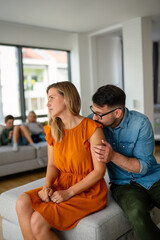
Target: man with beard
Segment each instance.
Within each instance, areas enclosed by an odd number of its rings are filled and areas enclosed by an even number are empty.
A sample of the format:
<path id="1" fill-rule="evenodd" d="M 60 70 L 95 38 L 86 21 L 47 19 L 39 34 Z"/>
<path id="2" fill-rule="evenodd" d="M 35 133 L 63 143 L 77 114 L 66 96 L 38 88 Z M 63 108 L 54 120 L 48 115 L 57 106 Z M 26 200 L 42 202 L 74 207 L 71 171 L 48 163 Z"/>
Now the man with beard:
<path id="1" fill-rule="evenodd" d="M 94 153 L 96 156 L 98 161 L 106 162 L 110 180 L 111 187 L 110 188 L 113 197 L 123 210 L 131 223 L 139 239 L 143 240 L 160 239 L 160 230 L 153 222 L 150 216 L 149 210 L 154 206 L 160 208 L 160 164 L 157 163 L 153 154 L 154 148 L 154 136 L 151 124 L 148 118 L 143 114 L 136 111 L 131 111 L 125 107 L 125 102 L 126 96 L 123 90 L 113 85 L 106 85 L 99 88 L 93 96 L 91 109 L 92 114 L 88 117 L 103 124 L 106 141 L 102 140 L 103 146 L 97 145 L 94 146 Z"/>

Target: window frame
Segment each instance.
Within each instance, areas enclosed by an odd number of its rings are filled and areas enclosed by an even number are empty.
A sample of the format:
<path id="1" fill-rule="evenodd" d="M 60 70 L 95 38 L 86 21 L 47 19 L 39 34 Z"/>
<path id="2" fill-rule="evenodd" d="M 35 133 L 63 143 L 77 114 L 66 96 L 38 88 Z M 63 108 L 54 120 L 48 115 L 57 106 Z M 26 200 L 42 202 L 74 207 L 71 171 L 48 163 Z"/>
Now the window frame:
<path id="1" fill-rule="evenodd" d="M 24 82 L 23 64 L 23 60 L 22 51 L 23 48 L 28 48 L 39 49 L 57 51 L 65 51 L 67 54 L 68 72 L 68 81 L 72 82 L 71 73 L 71 51 L 64 49 L 46 48 L 47 47 L 31 46 L 23 45 L 9 44 L 1 43 L 0 41 L 0 45 L 3 46 L 13 47 L 17 48 L 17 53 L 18 53 L 17 57 L 18 63 L 18 69 L 19 83 L 19 87 L 20 107 L 21 115 L 17 117 L 15 117 L 15 120 L 20 120 L 23 122 L 25 122 L 27 118 L 26 113 L 25 95 Z M 41 114 L 36 116 L 38 117 L 36 118 L 42 118 L 47 117 L 47 114 Z"/>

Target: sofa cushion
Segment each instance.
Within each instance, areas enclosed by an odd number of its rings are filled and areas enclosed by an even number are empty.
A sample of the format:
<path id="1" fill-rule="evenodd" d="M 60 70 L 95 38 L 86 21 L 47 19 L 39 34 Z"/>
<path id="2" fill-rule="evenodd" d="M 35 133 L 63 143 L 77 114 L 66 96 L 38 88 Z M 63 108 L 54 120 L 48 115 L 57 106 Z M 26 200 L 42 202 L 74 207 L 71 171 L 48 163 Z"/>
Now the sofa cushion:
<path id="1" fill-rule="evenodd" d="M 45 162 L 41 159 L 31 159 L 31 160 L 15 162 L 10 164 L 0 165 L 0 177 L 8 175 L 22 172 L 26 172 L 27 171 L 36 169 L 46 167 L 47 163 Z"/>
<path id="2" fill-rule="evenodd" d="M 39 148 L 38 147 L 37 153 L 37 157 L 42 159 L 47 157 L 47 142 L 40 142 L 36 144 Z"/>
<path id="3" fill-rule="evenodd" d="M 27 160 L 31 160 L 36 158 L 36 149 L 31 146 L 27 145 L 29 146 L 23 146 L 19 147 L 19 151 L 16 152 L 12 150 L 12 146 L 0 146 L 0 165 L 8 164 L 12 163 L 19 162 Z"/>

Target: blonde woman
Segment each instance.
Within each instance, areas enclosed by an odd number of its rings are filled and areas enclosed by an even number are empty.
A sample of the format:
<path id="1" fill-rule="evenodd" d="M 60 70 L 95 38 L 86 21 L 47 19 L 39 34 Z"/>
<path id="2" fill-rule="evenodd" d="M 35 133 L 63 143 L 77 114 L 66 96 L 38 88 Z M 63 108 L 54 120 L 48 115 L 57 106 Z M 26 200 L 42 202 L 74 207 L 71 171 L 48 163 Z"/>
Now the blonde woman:
<path id="1" fill-rule="evenodd" d="M 43 126 L 40 122 L 37 122 L 37 116 L 35 112 L 34 111 L 30 111 L 27 118 L 28 122 L 25 125 L 25 126 L 29 132 L 34 143 L 37 143 L 41 141 L 45 141 L 44 127 Z"/>
<path id="2" fill-rule="evenodd" d="M 46 138 L 48 145 L 48 166 L 44 186 L 24 193 L 18 198 L 16 206 L 19 222 L 24 239 L 31 240 L 33 239 L 58 240 L 59 238 L 52 228 L 64 231 L 73 228 L 83 218 L 88 215 L 105 207 L 107 199 L 107 187 L 103 177 L 106 170 L 106 164 L 96 160 L 93 154 L 93 145 L 102 143 L 102 139 L 105 139 L 103 132 L 102 125 L 80 115 L 79 115 L 81 104 L 80 98 L 76 88 L 71 82 L 61 82 L 50 85 L 47 89 L 48 101 L 47 105 L 49 112 L 49 124 L 46 128 Z"/>

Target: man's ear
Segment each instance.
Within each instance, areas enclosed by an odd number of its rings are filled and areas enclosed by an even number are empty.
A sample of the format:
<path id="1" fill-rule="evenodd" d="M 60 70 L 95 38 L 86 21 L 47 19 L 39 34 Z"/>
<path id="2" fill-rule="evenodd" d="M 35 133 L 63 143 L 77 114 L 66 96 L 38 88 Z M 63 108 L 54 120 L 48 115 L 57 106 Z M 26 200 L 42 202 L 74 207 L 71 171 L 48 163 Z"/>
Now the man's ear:
<path id="1" fill-rule="evenodd" d="M 117 109 L 115 112 L 116 119 L 117 118 L 119 118 L 120 117 L 122 113 L 122 109 Z"/>

